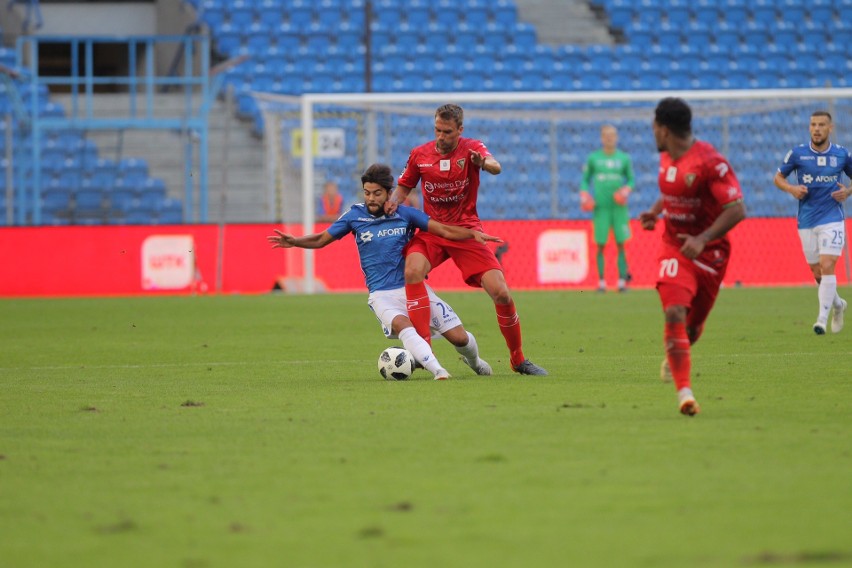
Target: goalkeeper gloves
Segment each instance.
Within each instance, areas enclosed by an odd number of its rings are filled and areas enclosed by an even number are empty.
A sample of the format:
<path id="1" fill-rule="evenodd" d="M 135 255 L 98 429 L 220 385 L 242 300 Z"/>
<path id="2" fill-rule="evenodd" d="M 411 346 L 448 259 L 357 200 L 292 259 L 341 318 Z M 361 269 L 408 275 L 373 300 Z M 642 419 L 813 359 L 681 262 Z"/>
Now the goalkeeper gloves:
<path id="1" fill-rule="evenodd" d="M 631 188 L 628 186 L 623 186 L 613 194 L 613 199 L 616 204 L 623 206 L 627 204 L 628 197 L 631 192 Z"/>
<path id="2" fill-rule="evenodd" d="M 593 211 L 595 206 L 595 202 L 593 197 L 586 191 L 580 191 L 580 207 L 582 211 L 589 212 Z"/>

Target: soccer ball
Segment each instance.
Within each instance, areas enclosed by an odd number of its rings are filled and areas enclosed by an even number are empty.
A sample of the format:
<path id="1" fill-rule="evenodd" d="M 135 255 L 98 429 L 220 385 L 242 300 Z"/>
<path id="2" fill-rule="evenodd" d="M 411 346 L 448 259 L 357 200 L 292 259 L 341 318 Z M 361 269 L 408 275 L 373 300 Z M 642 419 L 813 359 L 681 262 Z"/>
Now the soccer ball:
<path id="1" fill-rule="evenodd" d="M 382 377 L 388 380 L 405 380 L 409 378 L 414 370 L 415 361 L 413 356 L 408 350 L 398 347 L 389 347 L 382 352 L 378 359 L 378 369 Z"/>

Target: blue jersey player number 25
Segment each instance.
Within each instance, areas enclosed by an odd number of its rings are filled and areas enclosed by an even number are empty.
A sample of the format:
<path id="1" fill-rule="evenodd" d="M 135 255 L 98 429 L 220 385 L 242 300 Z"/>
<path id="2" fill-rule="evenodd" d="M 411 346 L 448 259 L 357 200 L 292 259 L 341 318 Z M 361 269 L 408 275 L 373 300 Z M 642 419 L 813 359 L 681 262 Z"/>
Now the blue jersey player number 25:
<path id="1" fill-rule="evenodd" d="M 795 147 L 787 153 L 774 178 L 775 185 L 798 200 L 797 225 L 805 258 L 819 286 L 818 295 L 820 308 L 813 329 L 817 335 L 824 335 L 830 313 L 833 308 L 831 329 L 835 334 L 842 329 L 847 302 L 838 295 L 835 266 L 845 244 L 845 218 L 843 205 L 852 192 L 852 184 L 848 187 L 842 183 L 843 174 L 852 179 L 852 156 L 844 147 L 831 143 L 831 134 L 833 129 L 832 116 L 826 111 L 817 111 L 811 114 L 809 125 L 810 142 Z M 789 182 L 788 177 L 795 172 L 795 182 Z"/>

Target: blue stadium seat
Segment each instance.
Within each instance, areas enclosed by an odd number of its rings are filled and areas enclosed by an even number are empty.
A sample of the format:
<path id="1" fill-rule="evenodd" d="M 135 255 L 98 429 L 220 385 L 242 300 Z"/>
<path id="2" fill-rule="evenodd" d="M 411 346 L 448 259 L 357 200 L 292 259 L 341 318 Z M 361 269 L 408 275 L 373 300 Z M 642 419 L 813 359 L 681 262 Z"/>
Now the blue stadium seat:
<path id="1" fill-rule="evenodd" d="M 696 22 L 700 22 L 711 28 L 715 28 L 721 18 L 719 10 L 715 5 L 710 5 L 700 6 L 701 5 L 692 7 L 693 16 Z"/>
<path id="2" fill-rule="evenodd" d="M 294 29 L 305 30 L 310 29 L 313 22 L 313 13 L 310 7 L 292 7 L 286 11 L 287 20 Z"/>
<path id="3" fill-rule="evenodd" d="M 439 25 L 444 27 L 449 30 L 459 29 L 459 25 L 466 22 L 464 11 L 461 7 L 454 7 L 444 5 L 446 6 L 432 6 L 432 20 Z"/>
<path id="4" fill-rule="evenodd" d="M 834 12 L 830 5 L 822 6 L 812 6 L 807 11 L 810 21 L 822 26 L 831 26 L 832 23 L 835 17 Z"/>
<path id="5" fill-rule="evenodd" d="M 222 55 L 229 56 L 237 52 L 237 51 L 243 44 L 243 37 L 241 32 L 237 30 L 231 30 L 227 31 L 220 31 L 215 34 L 215 39 L 214 41 L 216 50 Z"/>
<path id="6" fill-rule="evenodd" d="M 517 47 L 531 52 L 535 48 L 537 41 L 537 37 L 535 29 L 532 25 L 525 23 L 517 23 L 513 32 L 509 35 L 508 39 Z"/>
<path id="7" fill-rule="evenodd" d="M 168 198 L 163 200 L 157 213 L 157 224 L 183 224 L 183 206 L 181 201 L 174 199 Z"/>
<path id="8" fill-rule="evenodd" d="M 74 211 L 75 217 L 80 216 L 97 216 L 103 214 L 104 194 L 103 190 L 99 188 L 91 187 L 89 188 L 81 188 L 74 192 Z"/>
<path id="9" fill-rule="evenodd" d="M 751 13 L 751 17 L 753 21 L 769 27 L 774 26 L 778 19 L 778 14 L 773 6 L 764 5 L 762 6 L 759 5 L 750 7 Z"/>
<path id="10" fill-rule="evenodd" d="M 340 28 L 341 24 L 344 20 L 343 11 L 339 6 L 321 6 L 317 8 L 316 15 L 317 22 L 322 30 L 330 33 L 334 33 Z"/>
<path id="11" fill-rule="evenodd" d="M 720 31 L 715 34 L 715 44 L 721 48 L 730 51 L 734 51 L 737 49 L 741 42 L 739 35 L 736 31 L 730 30 L 725 31 Z"/>
<path id="12" fill-rule="evenodd" d="M 245 28 L 254 23 L 255 19 L 254 10 L 246 6 L 241 6 L 239 7 L 232 7 L 226 14 L 229 22 L 234 26 L 238 28 Z"/>
<path id="13" fill-rule="evenodd" d="M 512 4 L 506 4 L 501 6 L 498 4 L 492 8 L 493 12 L 492 13 L 493 21 L 504 25 L 508 29 L 512 29 L 518 22 L 516 10 L 515 6 Z"/>
<path id="14" fill-rule="evenodd" d="M 130 187 L 114 187 L 107 195 L 111 212 L 117 212 L 125 214 L 134 209 L 137 205 L 137 193 L 135 189 Z"/>
<path id="15" fill-rule="evenodd" d="M 280 26 L 282 22 L 286 21 L 284 11 L 279 7 L 271 7 L 261 6 L 256 12 L 258 21 L 264 23 L 271 29 L 276 29 Z"/>
<path id="16" fill-rule="evenodd" d="M 615 28 L 626 29 L 632 24 L 634 17 L 633 7 L 624 6 L 620 7 L 610 7 L 607 12 L 608 14 L 610 25 Z"/>
<path id="17" fill-rule="evenodd" d="M 199 15 L 199 21 L 204 23 L 212 30 L 217 30 L 226 20 L 226 14 L 224 8 L 217 6 L 213 6 L 203 9 Z"/>
<path id="18" fill-rule="evenodd" d="M 744 6 L 733 6 L 729 5 L 720 7 L 721 20 L 735 26 L 746 22 L 748 18 L 748 12 Z"/>
<path id="19" fill-rule="evenodd" d="M 669 24 L 676 26 L 682 29 L 690 23 L 692 16 L 690 10 L 684 6 L 679 7 L 670 7 L 665 13 Z"/>
<path id="20" fill-rule="evenodd" d="M 42 193 L 41 207 L 42 211 L 51 213 L 62 212 L 66 212 L 71 209 L 73 202 L 73 196 L 70 188 L 66 186 L 59 185 L 46 188 Z"/>
<path id="21" fill-rule="evenodd" d="M 143 225 L 152 224 L 153 218 L 150 212 L 143 210 L 135 209 L 127 212 L 124 217 L 124 223 L 131 225 Z"/>

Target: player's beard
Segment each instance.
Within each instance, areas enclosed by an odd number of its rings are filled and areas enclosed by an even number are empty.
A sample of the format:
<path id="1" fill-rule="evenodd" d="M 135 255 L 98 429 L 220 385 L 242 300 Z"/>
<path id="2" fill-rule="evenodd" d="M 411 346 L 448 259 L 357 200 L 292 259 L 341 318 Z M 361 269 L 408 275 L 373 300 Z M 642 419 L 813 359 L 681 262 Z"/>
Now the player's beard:
<path id="1" fill-rule="evenodd" d="M 446 142 L 436 141 L 436 146 L 438 151 L 442 154 L 446 154 L 450 152 L 454 149 L 451 144 Z"/>
<path id="2" fill-rule="evenodd" d="M 372 215 L 376 217 L 382 216 L 384 213 L 384 205 L 372 204 L 367 204 L 368 212 Z"/>

